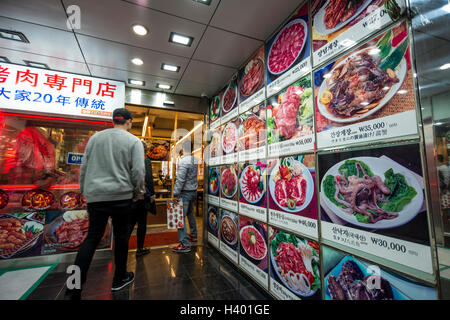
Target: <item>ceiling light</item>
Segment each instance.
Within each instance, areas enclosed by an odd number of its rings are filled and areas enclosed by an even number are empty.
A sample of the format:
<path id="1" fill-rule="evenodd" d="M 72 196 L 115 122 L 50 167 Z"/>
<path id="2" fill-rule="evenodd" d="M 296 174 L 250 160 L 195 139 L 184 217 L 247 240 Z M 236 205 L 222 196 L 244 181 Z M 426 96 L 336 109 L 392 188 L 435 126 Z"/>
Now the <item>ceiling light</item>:
<path id="1" fill-rule="evenodd" d="M 25 64 L 31 67 L 39 68 L 50 69 L 48 65 L 44 63 L 35 62 L 26 60 L 24 60 Z"/>
<path id="2" fill-rule="evenodd" d="M 162 89 L 170 90 L 172 87 L 171 85 L 163 84 L 159 84 L 158 82 L 157 87 L 157 88 Z"/>
<path id="3" fill-rule="evenodd" d="M 409 91 L 403 89 L 396 92 L 399 94 L 405 94 Z"/>
<path id="4" fill-rule="evenodd" d="M 171 42 L 184 45 L 187 46 L 191 46 L 193 39 L 192 37 L 187 36 L 180 34 L 172 32 L 171 32 L 169 40 L 169 42 Z"/>
<path id="5" fill-rule="evenodd" d="M 447 63 L 439 67 L 440 70 L 445 70 L 450 68 L 450 63 Z"/>
<path id="6" fill-rule="evenodd" d="M 10 61 L 7 57 L 1 56 L 0 57 L 0 61 L 3 62 L 10 63 Z"/>
<path id="7" fill-rule="evenodd" d="M 180 68 L 179 66 L 170 65 L 163 63 L 161 67 L 162 69 L 163 70 L 175 72 L 178 72 Z"/>
<path id="8" fill-rule="evenodd" d="M 4 38 L 4 39 L 17 41 L 27 43 L 29 43 L 29 41 L 25 36 L 23 33 L 19 32 L 2 29 L 0 29 L 0 38 Z"/>
<path id="9" fill-rule="evenodd" d="M 134 64 L 137 65 L 141 65 L 143 64 L 143 60 L 139 58 L 134 58 L 130 61 Z"/>
<path id="10" fill-rule="evenodd" d="M 144 86 L 145 85 L 145 81 L 140 80 L 128 79 L 128 83 L 134 85 L 140 86 Z"/>
<path id="11" fill-rule="evenodd" d="M 176 104 L 172 101 L 164 101 L 163 104 L 166 105 L 173 105 Z"/>
<path id="12" fill-rule="evenodd" d="M 206 5 L 210 5 L 211 1 L 212 0 L 192 0 L 195 2 L 201 3 Z"/>
<path id="13" fill-rule="evenodd" d="M 144 36 L 148 34 L 148 30 L 145 26 L 138 24 L 136 24 L 132 26 L 132 29 L 134 33 L 140 36 Z"/>

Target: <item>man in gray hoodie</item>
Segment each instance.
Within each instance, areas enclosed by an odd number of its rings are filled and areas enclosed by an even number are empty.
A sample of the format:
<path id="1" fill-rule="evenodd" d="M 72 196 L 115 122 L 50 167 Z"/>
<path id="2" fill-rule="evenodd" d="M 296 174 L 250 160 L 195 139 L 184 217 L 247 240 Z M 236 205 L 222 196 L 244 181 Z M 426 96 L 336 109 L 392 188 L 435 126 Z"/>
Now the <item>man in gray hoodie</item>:
<path id="1" fill-rule="evenodd" d="M 128 221 L 132 202 L 142 197 L 144 193 L 144 180 L 145 176 L 144 151 L 141 141 L 136 137 L 128 132 L 132 126 L 132 116 L 129 110 L 122 108 L 113 111 L 113 118 L 114 128 L 104 130 L 95 134 L 89 139 L 83 159 L 80 175 L 80 191 L 86 197 L 89 216 L 89 227 L 88 234 L 78 252 L 74 264 L 80 268 L 81 274 L 81 289 L 70 289 L 66 291 L 65 299 L 80 299 L 82 287 L 86 280 L 88 270 L 96 249 L 103 236 L 109 217 L 111 217 L 114 233 L 114 248 L 115 270 L 112 287 L 112 291 L 119 290 L 134 281 L 134 273 L 126 271 L 128 248 Z"/>

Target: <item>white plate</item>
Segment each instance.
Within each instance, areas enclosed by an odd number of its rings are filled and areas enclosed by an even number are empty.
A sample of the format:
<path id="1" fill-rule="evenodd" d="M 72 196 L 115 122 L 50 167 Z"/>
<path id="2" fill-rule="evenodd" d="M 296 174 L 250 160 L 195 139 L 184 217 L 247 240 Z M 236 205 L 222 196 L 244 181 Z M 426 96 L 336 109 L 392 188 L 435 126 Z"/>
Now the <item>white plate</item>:
<path id="1" fill-rule="evenodd" d="M 410 171 L 394 162 L 393 161 L 374 157 L 357 157 L 343 160 L 331 167 L 325 174 L 322 179 L 320 188 L 321 196 L 321 201 L 324 201 L 328 208 L 340 218 L 354 225 L 371 229 L 384 229 L 398 227 L 411 221 L 420 211 L 424 200 L 422 188 L 414 175 Z M 383 181 L 385 180 L 384 173 L 391 168 L 393 169 L 394 173 L 400 173 L 405 177 L 407 184 L 415 189 L 418 194 L 399 212 L 397 217 L 389 220 L 385 219 L 379 221 L 375 223 L 365 223 L 359 222 L 353 214 L 348 214 L 340 207 L 331 202 L 324 193 L 323 184 L 326 176 L 330 175 L 334 176 L 339 173 L 338 168 L 348 160 L 358 160 L 364 162 L 371 170 L 374 174 L 380 176 Z"/>
<path id="2" fill-rule="evenodd" d="M 234 220 L 227 214 L 225 214 L 222 218 L 220 222 L 220 230 L 221 236 L 226 243 L 231 246 L 233 246 L 237 243 L 238 237 L 238 229 Z M 223 221 L 227 220 L 228 218 L 231 222 L 234 228 L 235 233 L 235 237 L 232 242 L 229 242 L 225 237 L 223 234 L 222 229 Z"/>
<path id="3" fill-rule="evenodd" d="M 313 25 L 316 33 L 323 35 L 327 35 L 339 30 L 346 25 L 352 21 L 363 11 L 369 6 L 372 0 L 365 0 L 352 17 L 343 22 L 338 24 L 332 29 L 327 29 L 324 22 L 325 9 L 327 5 L 331 0 L 328 0 L 322 7 L 315 15 L 313 21 Z"/>
<path id="4" fill-rule="evenodd" d="M 284 286 L 293 293 L 302 297 L 309 297 L 313 295 L 317 292 L 318 289 L 313 289 L 308 293 L 303 293 L 299 291 L 297 291 L 291 288 L 281 275 L 278 270 L 278 266 L 272 251 L 271 248 L 270 243 L 269 245 L 270 255 L 273 268 L 273 269 Z M 301 238 L 296 237 L 299 242 L 301 242 Z M 320 269 L 319 272 L 319 277 L 320 275 Z"/>
<path id="5" fill-rule="evenodd" d="M 288 207 L 284 207 L 279 204 L 275 196 L 275 183 L 273 179 L 275 175 L 279 170 L 279 161 L 277 161 L 276 167 L 274 167 L 270 175 L 269 180 L 269 189 L 273 199 L 277 205 L 285 211 L 291 213 L 296 213 L 302 210 L 308 206 L 312 199 L 314 192 L 314 181 L 310 172 L 309 169 L 297 160 L 293 160 L 300 165 L 303 171 L 303 176 L 305 177 L 307 184 L 305 200 L 304 204 L 294 209 L 289 209 Z"/>
<path id="6" fill-rule="evenodd" d="M 239 133 L 237 128 L 235 124 L 233 122 L 229 122 L 225 127 L 222 134 L 221 141 L 222 150 L 226 153 L 228 153 L 233 152 L 237 142 L 237 137 Z M 225 148 L 224 143 L 224 139 L 225 133 L 227 128 L 232 126 L 233 128 L 234 126 L 234 132 L 235 132 L 233 141 L 231 147 L 228 149 Z"/>
<path id="7" fill-rule="evenodd" d="M 254 204 L 260 201 L 264 195 L 265 193 L 266 188 L 266 184 L 264 178 L 264 172 L 262 172 L 263 182 L 263 191 L 260 196 L 256 201 L 251 201 L 248 199 L 246 197 L 242 191 L 242 182 L 243 178 L 247 171 L 248 171 L 249 167 L 253 167 L 253 169 L 255 169 L 255 165 L 248 165 L 241 174 L 241 177 L 239 182 L 242 196 L 243 196 L 246 201 L 251 204 Z"/>
<path id="8" fill-rule="evenodd" d="M 317 97 L 317 105 L 320 113 L 326 118 L 332 121 L 340 123 L 345 123 L 354 122 L 360 120 L 369 116 L 376 112 L 389 102 L 390 100 L 396 93 L 400 88 L 405 78 L 407 70 L 407 64 L 405 58 L 403 57 L 400 63 L 394 71 L 395 71 L 400 82 L 393 84 L 391 88 L 381 100 L 378 106 L 363 114 L 358 115 L 358 114 L 351 116 L 353 117 L 345 118 L 337 117 L 328 111 L 325 105 L 320 102 L 320 98 L 324 90 L 328 89 L 326 79 L 324 79 L 319 89 Z M 367 51 L 371 49 L 371 47 L 359 50 L 355 52 L 335 66 L 333 68 L 329 73 L 331 74 L 334 69 L 343 64 L 349 59 L 360 52 Z"/>
<path id="9" fill-rule="evenodd" d="M 290 22 L 284 27 L 278 33 L 271 46 L 269 50 L 267 61 L 267 68 L 268 70 L 271 74 L 278 75 L 284 72 L 289 69 L 292 65 L 296 61 L 303 50 L 308 36 L 308 28 L 304 20 L 300 18 L 293 20 Z M 300 23 L 304 28 L 305 36 L 304 34 L 303 42 L 299 51 L 296 57 L 289 66 L 286 67 L 283 71 L 276 73 L 271 71 L 269 65 L 269 60 L 270 58 L 273 45 L 277 42 L 278 38 L 283 32 L 285 29 L 297 23 Z"/>
<path id="10" fill-rule="evenodd" d="M 228 168 L 226 170 L 222 172 L 220 182 L 220 186 L 222 194 L 227 198 L 234 198 L 232 197 L 236 194 L 238 187 L 238 179 L 237 174 L 232 172 L 234 175 L 236 179 L 236 186 L 234 192 L 229 196 L 226 195 L 223 191 L 222 187 L 223 175 L 227 170 L 231 170 L 232 169 Z"/>
<path id="11" fill-rule="evenodd" d="M 267 255 L 267 246 L 265 242 L 266 241 L 261 242 L 264 244 L 265 249 L 265 253 L 263 257 L 259 258 L 252 256 L 242 244 L 242 240 L 241 241 L 241 245 L 244 250 L 247 254 L 249 256 L 253 259 L 256 260 L 260 260 L 264 259 Z M 242 228 L 239 233 L 240 239 L 242 239 L 242 234 L 242 233 L 245 229 L 250 228 L 256 231 L 261 237 L 264 240 L 263 234 L 262 236 L 260 232 L 260 231 L 253 226 L 252 226 L 249 225 Z"/>
<path id="12" fill-rule="evenodd" d="M 227 89 L 224 93 L 221 103 L 222 105 L 222 110 L 226 113 L 233 109 L 234 104 L 235 105 L 237 97 L 238 92 L 237 91 L 237 87 L 234 87 L 230 84 Z M 229 110 L 225 110 L 224 105 L 224 99 L 229 89 L 233 89 L 235 92 L 235 97 L 233 103 L 231 104 L 231 108 Z"/>

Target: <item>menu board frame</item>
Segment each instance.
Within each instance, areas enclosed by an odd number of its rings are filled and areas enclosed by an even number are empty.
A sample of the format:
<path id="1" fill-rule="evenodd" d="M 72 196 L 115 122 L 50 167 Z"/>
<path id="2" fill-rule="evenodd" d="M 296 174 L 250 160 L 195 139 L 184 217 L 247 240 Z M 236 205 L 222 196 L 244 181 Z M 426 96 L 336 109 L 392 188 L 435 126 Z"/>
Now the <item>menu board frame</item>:
<path id="1" fill-rule="evenodd" d="M 431 231 L 431 216 L 427 213 L 427 226 L 424 232 L 428 234 L 430 241 L 428 247 L 432 254 L 426 257 L 426 264 L 431 265 L 432 272 L 428 273 L 385 258 L 331 241 L 322 237 L 323 230 L 320 200 L 320 180 L 319 155 L 336 152 L 349 152 L 357 150 L 365 150 L 411 144 L 416 144 L 420 147 L 418 151 L 420 159 L 422 173 L 424 174 L 424 152 L 422 142 L 423 137 L 421 124 L 420 101 L 418 97 L 416 71 L 414 60 L 414 47 L 411 23 L 404 15 L 397 20 L 386 23 L 381 27 L 362 36 L 359 40 L 336 53 L 323 59 L 319 64 L 313 62 L 313 42 L 312 27 L 307 31 L 310 42 L 310 57 L 311 66 L 310 71 L 303 74 L 300 78 L 308 75 L 311 79 L 311 86 L 314 98 L 313 109 L 313 147 L 309 150 L 293 151 L 280 155 L 274 154 L 273 150 L 269 150 L 269 144 L 266 137 L 266 156 L 258 159 L 268 162 L 275 157 L 283 157 L 301 154 L 314 154 L 316 174 L 315 178 L 317 213 L 317 224 L 318 234 L 317 239 L 301 232 L 273 224 L 269 217 L 269 198 L 266 205 L 267 217 L 264 221 L 251 217 L 256 220 L 267 224 L 267 228 L 275 228 L 295 235 L 299 237 L 316 241 L 321 247 L 326 246 L 361 258 L 367 261 L 402 275 L 419 280 L 426 285 L 435 287 L 436 262 L 434 254 L 435 245 Z M 385 33 L 401 24 L 405 24 L 411 68 L 409 69 L 413 76 L 410 80 L 412 87 L 414 102 L 410 104 L 416 115 L 410 119 L 416 123 L 416 130 L 414 134 L 390 137 L 363 142 L 335 144 L 320 148 L 317 137 L 318 132 L 316 126 L 317 120 L 315 99 L 317 90 L 314 85 L 314 74 L 328 64 L 354 52 L 369 42 L 382 37 Z M 313 0 L 302 2 L 264 43 L 266 52 L 269 40 L 278 34 L 281 29 L 303 5 L 308 4 L 308 20 L 312 25 L 311 6 Z M 267 69 L 266 74 L 266 98 L 264 102 L 265 106 L 269 105 L 269 100 L 274 96 L 283 90 L 278 87 L 277 92 L 270 94 L 267 88 L 269 84 L 267 80 Z M 430 212 L 429 207 L 429 186 L 424 185 L 424 199 L 427 212 Z M 250 162 L 257 159 L 246 159 L 239 154 L 237 163 Z M 274 297 L 278 298 L 271 290 L 270 275 L 269 277 L 269 287 L 265 288 L 266 292 Z M 321 271 L 321 282 L 322 298 L 325 299 L 323 278 L 323 274 Z M 239 115 L 246 113 L 245 106 L 241 109 L 241 101 L 239 101 Z M 238 216 L 250 217 L 242 212 L 238 208 L 237 212 Z M 260 285 L 252 275 L 247 273 L 250 278 Z M 222 165 L 222 159 L 214 164 L 218 166 Z M 296 82 L 296 80 L 284 86 L 286 88 Z M 320 266 L 323 266 L 321 254 Z M 251 54 L 253 58 L 257 51 Z"/>

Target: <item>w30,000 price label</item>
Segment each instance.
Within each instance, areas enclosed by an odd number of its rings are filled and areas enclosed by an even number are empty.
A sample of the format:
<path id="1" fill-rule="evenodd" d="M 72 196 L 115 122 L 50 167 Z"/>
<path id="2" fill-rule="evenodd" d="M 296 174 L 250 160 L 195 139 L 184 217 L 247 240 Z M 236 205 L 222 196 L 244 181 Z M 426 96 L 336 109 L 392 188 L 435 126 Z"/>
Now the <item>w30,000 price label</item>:
<path id="1" fill-rule="evenodd" d="M 343 226 L 336 225 L 332 223 L 321 221 L 322 237 L 327 240 L 341 244 L 388 260 L 428 273 L 432 274 L 433 272 L 430 247 L 419 244 L 368 232 Z"/>

